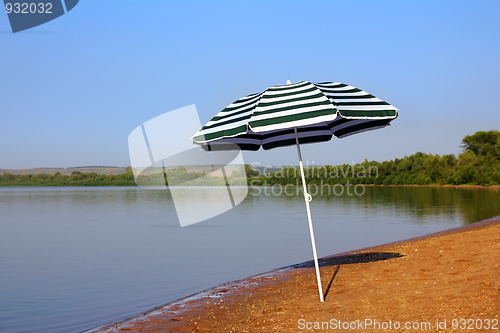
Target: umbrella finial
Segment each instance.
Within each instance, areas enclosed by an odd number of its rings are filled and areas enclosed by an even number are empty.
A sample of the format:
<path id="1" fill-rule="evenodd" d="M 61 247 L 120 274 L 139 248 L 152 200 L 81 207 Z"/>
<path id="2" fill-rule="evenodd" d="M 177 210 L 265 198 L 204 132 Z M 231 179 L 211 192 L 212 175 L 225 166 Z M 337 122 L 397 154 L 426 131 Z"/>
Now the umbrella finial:
<path id="1" fill-rule="evenodd" d="M 292 83 L 291 82 L 290 80 L 287 80 L 287 83 L 288 85 Z"/>

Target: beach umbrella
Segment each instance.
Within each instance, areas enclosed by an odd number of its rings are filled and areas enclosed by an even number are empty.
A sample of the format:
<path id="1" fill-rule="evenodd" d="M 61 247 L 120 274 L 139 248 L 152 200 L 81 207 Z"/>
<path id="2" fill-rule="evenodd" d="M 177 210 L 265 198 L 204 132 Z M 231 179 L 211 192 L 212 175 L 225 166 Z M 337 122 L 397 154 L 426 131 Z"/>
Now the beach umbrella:
<path id="1" fill-rule="evenodd" d="M 238 148 L 242 150 L 257 150 L 261 147 L 265 150 L 286 146 L 296 145 L 313 253 L 320 300 L 324 302 L 310 207 L 311 196 L 307 190 L 300 148 L 300 144 L 329 141 L 333 135 L 340 138 L 366 131 L 385 127 L 398 116 L 398 109 L 386 102 L 364 91 L 352 86 L 337 82 L 312 83 L 307 81 L 293 83 L 289 82 L 285 85 L 272 86 L 261 92 L 242 97 L 226 107 L 215 116 L 192 137 L 193 141 L 207 151 L 224 150 Z"/>

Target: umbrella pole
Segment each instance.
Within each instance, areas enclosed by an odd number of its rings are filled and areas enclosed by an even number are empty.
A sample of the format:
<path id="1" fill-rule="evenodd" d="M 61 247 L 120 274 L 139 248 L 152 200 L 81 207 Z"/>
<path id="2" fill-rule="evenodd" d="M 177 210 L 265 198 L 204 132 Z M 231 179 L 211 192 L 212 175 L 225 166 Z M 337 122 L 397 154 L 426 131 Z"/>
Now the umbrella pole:
<path id="1" fill-rule="evenodd" d="M 298 156 L 303 188 L 304 197 L 306 206 L 308 221 L 313 253 L 315 267 L 318 287 L 320 300 L 322 302 L 324 302 L 320 273 L 317 255 L 316 246 L 313 229 L 311 213 L 310 208 L 310 201 L 312 200 L 312 196 L 307 192 L 304 170 L 302 160 L 300 148 L 297 128 L 294 127 L 297 149 Z"/>

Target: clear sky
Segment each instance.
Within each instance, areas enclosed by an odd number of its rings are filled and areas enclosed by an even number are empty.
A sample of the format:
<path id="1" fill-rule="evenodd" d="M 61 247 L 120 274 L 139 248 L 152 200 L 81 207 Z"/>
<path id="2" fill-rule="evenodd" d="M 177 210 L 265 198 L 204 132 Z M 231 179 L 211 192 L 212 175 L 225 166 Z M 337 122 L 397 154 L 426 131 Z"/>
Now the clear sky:
<path id="1" fill-rule="evenodd" d="M 90 165 L 130 165 L 126 138 L 134 128 L 157 115 L 195 103 L 203 123 L 227 105 L 242 96 L 264 90 L 267 86 L 305 80 L 314 82 L 338 81 L 356 86 L 386 100 L 400 109 L 400 116 L 391 127 L 338 140 L 303 147 L 304 160 L 318 164 L 335 164 L 402 157 L 419 151 L 442 154 L 460 152 L 459 143 L 464 136 L 479 130 L 499 129 L 500 109 L 496 102 L 500 95 L 500 1 L 170 1 L 84 0 L 62 17 L 28 31 L 12 34 L 5 10 L 0 10 L 0 168 L 63 167 Z M 297 163 L 294 147 L 246 154 L 244 161 L 278 165 Z"/>

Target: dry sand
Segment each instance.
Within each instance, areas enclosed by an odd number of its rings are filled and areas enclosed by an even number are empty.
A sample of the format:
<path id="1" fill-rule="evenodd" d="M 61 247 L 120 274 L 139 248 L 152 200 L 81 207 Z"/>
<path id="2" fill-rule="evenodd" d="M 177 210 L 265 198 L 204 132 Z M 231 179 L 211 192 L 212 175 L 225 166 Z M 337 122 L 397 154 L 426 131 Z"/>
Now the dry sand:
<path id="1" fill-rule="evenodd" d="M 326 295 L 325 302 L 320 304 L 314 270 L 311 263 L 232 283 L 213 289 L 195 297 L 159 308 L 155 311 L 103 328 L 97 332 L 500 332 L 500 216 L 487 221 L 449 231 L 397 243 L 389 244 L 324 258 L 320 262 L 323 287 Z"/>

